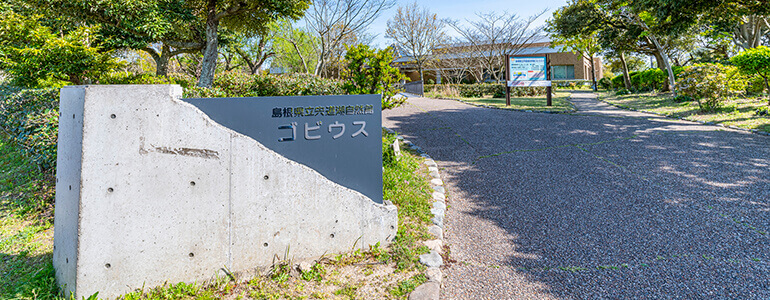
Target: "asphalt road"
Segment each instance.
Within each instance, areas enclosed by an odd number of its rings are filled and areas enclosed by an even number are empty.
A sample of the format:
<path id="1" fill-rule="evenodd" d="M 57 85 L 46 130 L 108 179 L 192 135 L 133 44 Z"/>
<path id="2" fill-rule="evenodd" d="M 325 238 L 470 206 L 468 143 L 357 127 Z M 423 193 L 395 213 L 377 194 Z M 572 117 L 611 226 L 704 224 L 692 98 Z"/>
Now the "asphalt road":
<path id="1" fill-rule="evenodd" d="M 475 107 L 450 100 L 411 98 L 405 106 L 383 112 L 383 124 L 411 140 L 434 158 L 442 171 L 448 193 L 445 238 L 454 261 L 446 265 L 442 299 L 770 299 L 770 138 L 722 128 L 616 109 L 594 100 L 591 94 L 574 94 L 574 102 L 580 110 L 574 114 L 550 114 L 518 112 Z"/>

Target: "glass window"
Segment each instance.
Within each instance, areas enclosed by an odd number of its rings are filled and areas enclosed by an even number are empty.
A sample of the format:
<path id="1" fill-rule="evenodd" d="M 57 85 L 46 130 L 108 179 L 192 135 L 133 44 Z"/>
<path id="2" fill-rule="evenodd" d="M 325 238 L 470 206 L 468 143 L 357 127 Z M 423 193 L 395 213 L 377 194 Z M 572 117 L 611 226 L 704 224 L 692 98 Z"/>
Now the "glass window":
<path id="1" fill-rule="evenodd" d="M 574 65 L 562 65 L 560 66 L 551 66 L 552 75 L 552 79 L 555 80 L 566 80 L 575 79 L 574 70 Z"/>

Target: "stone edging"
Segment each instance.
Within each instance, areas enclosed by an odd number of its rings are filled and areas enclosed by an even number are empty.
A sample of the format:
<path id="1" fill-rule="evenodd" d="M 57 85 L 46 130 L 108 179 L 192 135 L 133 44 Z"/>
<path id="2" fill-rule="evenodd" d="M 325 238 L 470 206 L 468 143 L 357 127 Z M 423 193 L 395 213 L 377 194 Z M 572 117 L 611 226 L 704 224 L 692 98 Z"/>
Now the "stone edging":
<path id="1" fill-rule="evenodd" d="M 452 100 L 464 103 L 469 105 L 478 107 L 495 109 L 502 110 L 512 111 L 525 112 L 537 113 L 556 114 L 565 114 L 578 112 L 574 104 L 572 104 L 572 109 L 564 111 L 538 111 L 519 109 L 499 107 L 490 105 L 486 105 L 474 103 L 463 100 L 451 98 L 432 98 L 430 99 Z"/>
<path id="2" fill-rule="evenodd" d="M 741 128 L 736 126 L 719 124 L 712 122 L 708 121 L 690 120 L 680 117 L 666 115 L 659 113 L 645 110 L 641 110 L 613 103 L 602 99 L 597 95 L 597 100 L 604 103 L 617 108 L 633 111 L 641 112 L 663 117 L 671 119 L 675 119 L 685 121 L 707 125 L 711 125 L 721 127 L 747 132 L 765 136 L 770 136 L 770 133 L 757 130 L 758 129 L 751 129 Z"/>
<path id="3" fill-rule="evenodd" d="M 443 279 L 443 274 L 440 268 L 443 264 L 443 260 L 441 256 L 443 252 L 443 236 L 444 220 L 446 208 L 446 200 L 444 184 L 439 173 L 438 167 L 434 160 L 419 147 L 397 134 L 396 138 L 404 143 L 404 145 L 420 154 L 424 159 L 424 164 L 428 167 L 429 173 L 432 178 L 430 184 L 433 190 L 432 197 L 433 200 L 431 212 L 433 215 L 432 221 L 433 225 L 428 228 L 428 232 L 437 238 L 435 239 L 422 242 L 431 250 L 426 254 L 420 255 L 419 259 L 421 263 L 427 266 L 426 275 L 428 281 L 419 286 L 412 291 L 407 299 L 412 300 L 439 300 L 441 284 Z M 393 130 L 383 127 L 388 133 L 395 134 Z"/>

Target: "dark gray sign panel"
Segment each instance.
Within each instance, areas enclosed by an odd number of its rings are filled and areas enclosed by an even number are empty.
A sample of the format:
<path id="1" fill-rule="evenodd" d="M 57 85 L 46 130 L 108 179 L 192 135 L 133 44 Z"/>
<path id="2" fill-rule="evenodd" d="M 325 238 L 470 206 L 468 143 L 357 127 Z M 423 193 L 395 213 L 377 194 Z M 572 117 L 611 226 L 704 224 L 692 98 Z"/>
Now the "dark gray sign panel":
<path id="1" fill-rule="evenodd" d="M 341 185 L 360 192 L 378 203 L 382 203 L 382 163 L 381 100 L 380 95 L 336 95 L 330 96 L 253 97 L 243 98 L 216 98 L 182 99 L 197 107 L 218 123 L 231 129 L 254 139 L 270 149 L 292 160 L 312 168 L 329 179 Z"/>

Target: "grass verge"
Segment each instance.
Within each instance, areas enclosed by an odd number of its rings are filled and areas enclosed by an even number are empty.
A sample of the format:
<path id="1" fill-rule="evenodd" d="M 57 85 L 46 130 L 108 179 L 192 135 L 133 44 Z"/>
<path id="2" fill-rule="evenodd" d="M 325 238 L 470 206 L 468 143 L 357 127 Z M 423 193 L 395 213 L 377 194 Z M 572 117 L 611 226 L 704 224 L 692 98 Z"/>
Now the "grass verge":
<path id="1" fill-rule="evenodd" d="M 383 182 L 384 198 L 391 201 L 398 207 L 399 221 L 398 233 L 393 243 L 385 249 L 376 245 L 365 251 L 359 250 L 349 253 L 321 258 L 310 269 L 303 272 L 297 270 L 292 262 L 286 259 L 277 263 L 266 272 L 241 278 L 224 276 L 208 283 L 176 283 L 150 289 L 143 289 L 121 296 L 127 300 L 154 299 L 405 299 L 414 288 L 425 281 L 424 266 L 419 263 L 419 255 L 429 251 L 420 241 L 431 238 L 426 229 L 430 222 L 431 191 L 426 167 L 422 158 L 407 150 L 402 151 L 403 155 L 397 159 L 390 147 L 396 136 L 383 131 Z M 50 175 L 45 175 L 6 139 L 0 139 L 0 260 L 0 299 L 64 299 L 58 292 L 51 260 L 53 232 L 52 219 L 53 183 Z"/>
<path id="2" fill-rule="evenodd" d="M 17 147 L 10 143 L 5 136 L 0 135 L 0 262 L 0 299 L 56 299 L 58 291 L 54 278 L 54 270 L 51 260 L 53 231 L 52 206 L 54 188 L 51 176 L 42 174 L 38 167 L 23 155 Z"/>
<path id="3" fill-rule="evenodd" d="M 636 109 L 673 117 L 677 117 L 693 121 L 712 122 L 716 124 L 730 125 L 746 129 L 755 129 L 759 131 L 770 132 L 770 116 L 761 116 L 756 114 L 757 108 L 767 107 L 767 100 L 754 98 L 743 98 L 727 99 L 722 107 L 712 112 L 704 112 L 700 111 L 697 101 L 675 102 L 671 94 L 643 94 L 615 95 L 610 92 L 599 93 L 599 99 L 620 107 Z"/>
<path id="4" fill-rule="evenodd" d="M 489 105 L 504 109 L 526 110 L 547 112 L 564 112 L 573 111 L 574 107 L 571 102 L 568 101 L 570 93 L 564 92 L 555 92 L 552 98 L 552 106 L 546 106 L 546 100 L 545 96 L 531 97 L 511 97 L 511 106 L 506 106 L 506 98 L 494 98 L 490 96 L 486 96 L 481 98 L 459 98 L 459 100 L 478 105 Z"/>

